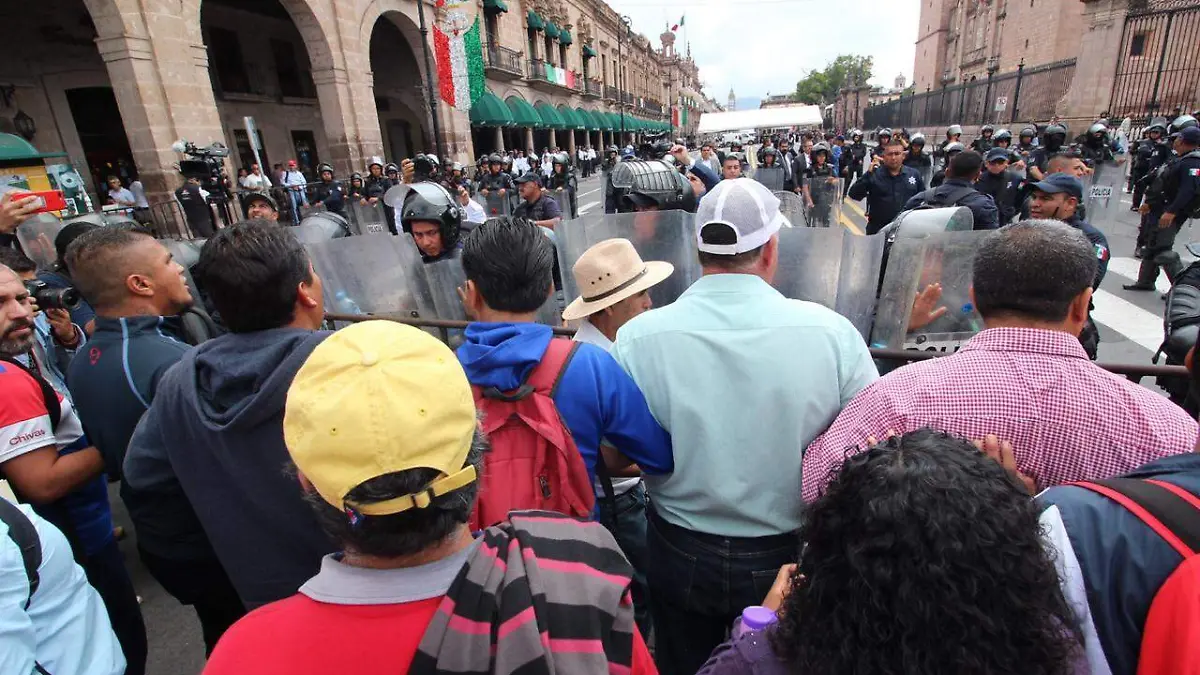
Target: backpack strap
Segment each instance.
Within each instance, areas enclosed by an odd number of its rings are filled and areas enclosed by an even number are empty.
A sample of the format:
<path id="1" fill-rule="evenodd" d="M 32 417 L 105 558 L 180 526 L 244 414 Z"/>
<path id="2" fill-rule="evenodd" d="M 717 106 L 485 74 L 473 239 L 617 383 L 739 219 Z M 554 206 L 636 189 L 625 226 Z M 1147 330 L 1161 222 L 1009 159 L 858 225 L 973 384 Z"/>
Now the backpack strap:
<path id="1" fill-rule="evenodd" d="M 1200 552 L 1200 499 L 1181 488 L 1165 481 L 1122 478 L 1115 478 L 1100 481 L 1075 483 L 1073 484 L 1100 494 L 1119 504 L 1153 530 L 1186 559 Z"/>
<path id="2" fill-rule="evenodd" d="M 4 498 L 0 498 L 0 520 L 8 526 L 8 536 L 20 551 L 28 580 L 29 592 L 23 608 L 28 609 L 31 603 L 32 599 L 40 584 L 39 570 L 42 560 L 42 551 L 38 534 L 35 525 L 19 508 Z"/>
<path id="3" fill-rule="evenodd" d="M 937 207 L 942 207 L 957 206 L 960 201 L 976 191 L 974 187 L 966 186 L 959 186 L 956 190 L 947 192 L 942 199 L 933 200 L 934 194 L 934 189 L 929 189 L 923 199 L 923 204 L 928 206 Z"/>
<path id="4" fill-rule="evenodd" d="M 552 338 L 540 362 L 527 374 L 526 379 L 517 389 L 506 392 L 494 387 L 490 387 L 480 390 L 481 395 L 485 398 L 507 402 L 518 402 L 536 391 L 541 391 L 553 398 L 558 388 L 562 375 L 573 358 L 578 344 L 571 340 Z"/>
<path id="5" fill-rule="evenodd" d="M 12 365 L 27 373 L 40 387 L 50 419 L 52 432 L 57 430 L 62 414 L 61 404 L 57 393 L 49 383 L 41 376 L 20 362 L 8 356 L 0 356 L 0 360 Z"/>

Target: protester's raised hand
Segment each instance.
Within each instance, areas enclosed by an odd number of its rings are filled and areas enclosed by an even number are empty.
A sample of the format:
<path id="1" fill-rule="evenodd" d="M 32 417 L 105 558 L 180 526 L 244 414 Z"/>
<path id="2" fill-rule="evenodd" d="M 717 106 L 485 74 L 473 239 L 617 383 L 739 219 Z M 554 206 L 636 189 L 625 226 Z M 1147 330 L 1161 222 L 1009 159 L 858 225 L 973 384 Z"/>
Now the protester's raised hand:
<path id="1" fill-rule="evenodd" d="M 942 316 L 948 311 L 946 305 L 939 306 L 943 290 L 940 283 L 933 283 L 926 286 L 917 296 L 914 302 L 908 326 L 908 331 L 923 328 Z"/>
<path id="2" fill-rule="evenodd" d="M 41 198 L 36 195 L 29 194 L 22 191 L 13 190 L 0 195 L 0 233 L 9 234 L 13 232 L 19 224 L 36 213 L 42 204 Z"/>

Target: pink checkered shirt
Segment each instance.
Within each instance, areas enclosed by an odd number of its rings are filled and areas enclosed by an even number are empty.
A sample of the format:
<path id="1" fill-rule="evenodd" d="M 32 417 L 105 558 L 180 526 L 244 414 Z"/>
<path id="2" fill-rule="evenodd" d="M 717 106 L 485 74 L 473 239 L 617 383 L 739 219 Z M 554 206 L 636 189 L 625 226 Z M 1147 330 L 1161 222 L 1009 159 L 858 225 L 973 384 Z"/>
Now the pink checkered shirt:
<path id="1" fill-rule="evenodd" d="M 1012 443 L 1019 470 L 1035 478 L 1041 489 L 1083 479 L 1100 479 L 1119 475 L 1157 458 L 1193 451 L 1197 438 L 1198 423 L 1167 399 L 1091 363 L 1076 338 L 1058 331 L 1017 328 L 994 328 L 977 334 L 955 355 L 906 366 L 891 373 L 864 389 L 843 409 L 831 426 L 808 447 L 803 460 L 803 500 L 814 501 L 845 458 L 864 450 L 868 436 L 882 439 L 892 430 L 901 434 L 927 426 L 974 440 L 991 433 Z"/>

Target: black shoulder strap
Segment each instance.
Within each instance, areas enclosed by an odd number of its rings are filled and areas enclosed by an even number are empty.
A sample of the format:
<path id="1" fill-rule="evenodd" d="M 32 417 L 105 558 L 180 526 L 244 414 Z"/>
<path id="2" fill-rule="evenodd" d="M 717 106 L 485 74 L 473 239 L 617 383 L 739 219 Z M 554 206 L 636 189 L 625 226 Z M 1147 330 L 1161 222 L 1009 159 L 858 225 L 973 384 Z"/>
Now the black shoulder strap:
<path id="1" fill-rule="evenodd" d="M 56 431 L 59 424 L 62 412 L 57 392 L 53 388 L 44 378 L 20 362 L 8 356 L 0 356 L 0 360 L 10 364 L 24 371 L 37 382 L 41 389 L 45 405 L 50 418 L 52 431 Z"/>
<path id="2" fill-rule="evenodd" d="M 1176 493 L 1171 489 L 1151 481 L 1126 478 L 1113 478 L 1094 482 L 1124 496 L 1158 520 L 1184 544 L 1193 551 L 1200 551 L 1200 509 L 1193 502 L 1200 502 L 1200 498 L 1193 497 L 1192 502 Z"/>
<path id="3" fill-rule="evenodd" d="M 0 520 L 8 526 L 8 536 L 19 549 L 29 583 L 29 593 L 24 605 L 25 610 L 29 608 L 32 598 L 40 584 L 39 570 L 42 560 L 42 553 L 39 537 L 35 526 L 19 508 L 4 498 L 0 498 Z"/>
<path id="4" fill-rule="evenodd" d="M 959 186 L 955 190 L 947 192 L 943 197 L 934 201 L 932 198 L 934 197 L 932 189 L 927 192 L 927 196 L 924 199 L 924 203 L 931 206 L 956 206 L 958 202 L 977 190 L 969 186 Z"/>

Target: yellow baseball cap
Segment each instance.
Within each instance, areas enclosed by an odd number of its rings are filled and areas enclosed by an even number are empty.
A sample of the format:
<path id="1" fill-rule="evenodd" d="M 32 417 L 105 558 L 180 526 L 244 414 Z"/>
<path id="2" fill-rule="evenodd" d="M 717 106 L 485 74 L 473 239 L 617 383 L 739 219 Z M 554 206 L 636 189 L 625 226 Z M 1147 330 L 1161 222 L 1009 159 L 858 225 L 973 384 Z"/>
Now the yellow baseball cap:
<path id="1" fill-rule="evenodd" d="M 387 515 L 429 506 L 431 499 L 468 485 L 477 478 L 474 467 L 465 464 L 478 422 L 472 392 L 464 372 L 452 350 L 431 335 L 414 327 L 387 321 L 367 321 L 340 330 L 318 345 L 298 372 L 288 392 L 283 428 L 285 442 L 294 463 L 325 501 L 351 515 Z M 436 470 L 441 474 L 420 492 L 380 502 L 361 504 L 346 502 L 346 495 L 360 484 L 383 475 L 419 468 Z"/>

